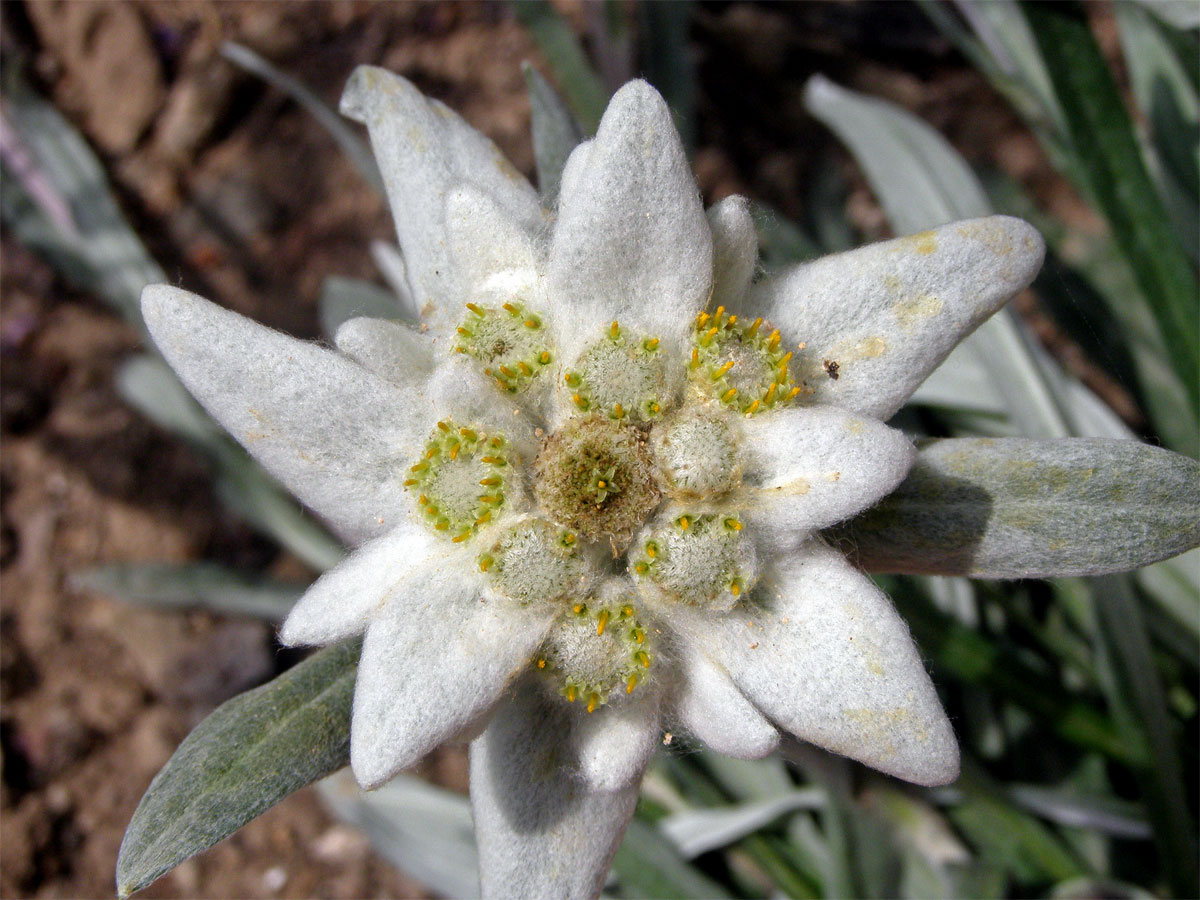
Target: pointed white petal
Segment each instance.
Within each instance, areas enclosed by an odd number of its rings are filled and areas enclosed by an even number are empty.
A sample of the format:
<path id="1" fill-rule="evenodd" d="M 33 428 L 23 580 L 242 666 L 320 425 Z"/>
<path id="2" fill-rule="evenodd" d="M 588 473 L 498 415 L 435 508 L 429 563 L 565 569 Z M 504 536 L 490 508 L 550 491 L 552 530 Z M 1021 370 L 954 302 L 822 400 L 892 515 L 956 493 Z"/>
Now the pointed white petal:
<path id="1" fill-rule="evenodd" d="M 755 271 L 758 255 L 758 239 L 747 198 L 735 195 L 726 198 L 707 210 L 707 216 L 713 237 L 713 287 L 709 307 L 724 306 L 735 314 L 739 312 Z"/>
<path id="2" fill-rule="evenodd" d="M 280 640 L 286 646 L 329 644 L 363 631 L 374 614 L 404 588 L 407 580 L 430 564 L 432 556 L 445 542 L 419 523 L 402 521 L 391 532 L 360 547 L 341 563 L 321 576 L 303 595 L 290 612 L 281 629 Z"/>
<path id="3" fill-rule="evenodd" d="M 837 254 L 785 270 L 755 286 L 747 314 L 766 316 L 792 344 L 805 343 L 792 373 L 817 391 L 812 401 L 832 404 L 883 420 L 891 416 L 958 343 L 1032 281 L 1042 263 L 1045 242 L 1025 221 L 1001 215 L 946 224 L 930 231 Z M 837 363 L 836 379 L 826 366 L 826 362 Z"/>
<path id="4" fill-rule="evenodd" d="M 554 320 L 562 356 L 570 361 L 614 319 L 636 332 L 659 336 L 669 350 L 677 350 L 708 295 L 712 278 L 712 237 L 685 154 L 665 102 L 651 86 L 638 80 L 625 85 L 613 96 L 596 135 L 586 150 L 575 149 L 564 177 L 550 259 L 550 285 L 555 304 Z"/>
<path id="5" fill-rule="evenodd" d="M 911 782 L 926 785 L 946 784 L 958 776 L 959 754 L 955 736 L 904 623 L 883 593 L 834 551 L 815 540 L 779 562 L 763 578 L 751 602 L 722 618 L 691 614 L 682 623 L 692 640 L 703 642 L 728 671 L 736 686 L 770 719 L 799 738 Z"/>
<path id="6" fill-rule="evenodd" d="M 214 417 L 299 499 L 329 521 L 348 542 L 357 543 L 393 528 L 411 505 L 403 486 L 403 473 L 430 426 L 424 389 L 401 390 L 332 351 L 281 334 L 187 292 L 157 284 L 144 289 L 141 308 L 148 328 L 161 352 L 189 390 Z"/>
<path id="7" fill-rule="evenodd" d="M 574 730 L 574 748 L 582 777 L 590 788 L 600 791 L 614 791 L 637 783 L 659 744 L 661 735 L 659 699 L 650 689 L 642 688 L 640 694 L 618 700 L 589 714 L 578 706 L 572 707 L 577 717 Z"/>
<path id="8" fill-rule="evenodd" d="M 468 185 L 461 185 L 453 190 L 447 199 L 446 218 L 447 232 L 452 254 L 461 276 L 467 299 L 507 301 L 514 299 L 534 300 L 526 294 L 538 287 L 537 280 L 540 264 L 538 247 L 530 234 L 498 204 L 482 192 Z"/>
<path id="9" fill-rule="evenodd" d="M 744 484 L 736 501 L 742 505 L 744 521 L 755 526 L 755 538 L 762 545 L 777 549 L 796 546 L 815 530 L 828 527 L 866 508 L 891 492 L 905 478 L 915 459 L 916 450 L 904 434 L 877 421 L 829 406 L 781 408 L 748 418 L 743 422 Z"/>
<path id="10" fill-rule="evenodd" d="M 471 745 L 471 801 L 480 856 L 482 893 L 485 900 L 552 900 L 559 898 L 592 898 L 599 894 L 623 833 L 633 813 L 638 793 L 637 781 L 615 792 L 592 791 L 578 776 L 564 752 L 573 722 L 578 720 L 560 699 L 546 696 L 539 686 L 526 682 L 498 708 L 485 734 Z"/>
<path id="11" fill-rule="evenodd" d="M 338 328 L 334 342 L 339 351 L 396 386 L 406 389 L 416 388 L 434 369 L 433 344 L 429 338 L 410 326 L 382 319 L 358 317 L 347 321 Z"/>
<path id="12" fill-rule="evenodd" d="M 491 142 L 444 105 L 423 96 L 408 80 L 380 68 L 361 66 L 352 73 L 342 97 L 341 110 L 346 115 L 366 125 L 388 194 L 411 289 L 422 313 L 438 319 L 439 310 L 456 314 L 462 301 L 458 275 L 453 266 L 446 235 L 444 215 L 447 193 L 460 182 L 475 185 L 530 231 L 539 228 L 543 218 L 535 191 Z"/>
<path id="13" fill-rule="evenodd" d="M 411 580 L 373 617 L 365 638 L 355 689 L 351 735 L 351 764 L 358 782 L 366 789 L 378 786 L 446 740 L 457 736 L 489 712 L 514 677 L 523 669 L 549 629 L 553 616 L 550 610 L 524 607 L 484 591 L 471 551 L 449 553 L 438 566 L 426 566 L 419 580 Z"/>
<path id="14" fill-rule="evenodd" d="M 777 749 L 780 737 L 778 731 L 745 698 L 730 680 L 728 673 L 710 660 L 702 646 L 691 643 L 682 655 L 681 665 L 684 681 L 680 695 L 677 700 L 676 711 L 681 726 L 716 752 L 741 759 L 761 759 Z"/>

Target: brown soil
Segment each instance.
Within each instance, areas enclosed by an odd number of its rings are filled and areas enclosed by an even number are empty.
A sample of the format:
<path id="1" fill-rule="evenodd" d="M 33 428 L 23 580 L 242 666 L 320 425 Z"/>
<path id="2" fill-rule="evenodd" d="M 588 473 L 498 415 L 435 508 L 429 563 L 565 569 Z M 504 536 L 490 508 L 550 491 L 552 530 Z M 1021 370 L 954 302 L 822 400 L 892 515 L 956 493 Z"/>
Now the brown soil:
<path id="1" fill-rule="evenodd" d="M 122 832 L 146 785 L 191 727 L 223 700 L 274 675 L 285 665 L 267 624 L 209 615 L 156 613 L 71 588 L 71 572 L 105 562 L 213 560 L 303 580 L 313 574 L 230 515 L 212 496 L 203 461 L 177 439 L 145 422 L 121 402 L 111 383 L 115 368 L 138 347 L 136 334 L 97 300 L 72 291 L 39 260 L 5 236 L 0 252 L 3 441 L 0 541 L 3 709 L 0 718 L 3 759 L 0 897 L 111 897 L 114 864 Z M 528 36 L 501 3 L 416 3 L 66 2 L 4 3 L 3 50 L 23 54 L 40 86 L 80 128 L 104 159 L 126 212 L 171 279 L 261 321 L 302 336 L 317 337 L 316 295 L 326 275 L 374 276 L 367 243 L 392 233 L 384 205 L 308 113 L 218 57 L 223 39 L 247 43 L 335 105 L 342 83 L 357 62 L 381 64 L 404 74 L 494 138 L 521 171 L 533 170 L 521 60 L 540 60 Z M 800 89 L 813 70 L 906 104 L 947 133 L 972 160 L 1004 169 L 1081 227 L 1097 228 L 1005 107 L 909 8 L 896 4 L 734 4 L 701 7 L 692 40 L 700 77 L 698 173 L 708 199 L 744 191 L 800 218 L 813 168 L 831 155 L 832 140 L 801 112 Z M 310 790 L 300 792 L 208 853 L 186 863 L 145 892 L 156 897 L 422 897 L 422 888 L 382 863 L 359 833 L 335 823 Z M 833 152 L 849 185 L 848 209 L 868 237 L 882 233 L 882 217 L 844 155 Z M 431 760 L 428 771 L 443 784 L 466 788 L 462 751 L 451 747 Z M 563 2 L 581 32 L 591 27 L 592 10 Z M 608 59 L 612 72 L 635 69 L 628 60 Z"/>

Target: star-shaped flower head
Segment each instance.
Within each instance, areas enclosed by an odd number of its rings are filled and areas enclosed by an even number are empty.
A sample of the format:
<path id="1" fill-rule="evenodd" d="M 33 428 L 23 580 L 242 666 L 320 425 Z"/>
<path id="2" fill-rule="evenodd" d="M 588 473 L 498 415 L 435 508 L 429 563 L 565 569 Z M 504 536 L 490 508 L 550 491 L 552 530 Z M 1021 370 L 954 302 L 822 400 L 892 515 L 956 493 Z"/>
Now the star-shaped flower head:
<path id="1" fill-rule="evenodd" d="M 154 340 L 194 394 L 264 465 L 358 549 L 309 588 L 283 626 L 287 644 L 325 644 L 366 632 L 352 712 L 351 762 L 361 784 L 376 787 L 446 739 L 470 738 L 472 797 L 485 896 L 583 896 L 597 894 L 636 800 L 638 782 L 665 728 L 680 729 L 722 753 L 753 759 L 774 751 L 782 731 L 919 784 L 944 784 L 958 775 L 956 740 L 905 626 L 881 591 L 820 539 L 820 531 L 875 503 L 904 479 L 915 453 L 905 435 L 883 424 L 957 343 L 1031 280 L 1042 260 L 1042 241 L 1025 222 L 1001 217 L 969 221 L 800 265 L 756 282 L 757 241 L 745 199 L 728 198 L 705 213 L 666 105 L 652 87 L 635 81 L 616 93 L 594 138 L 575 149 L 563 174 L 559 206 L 550 211 L 492 145 L 447 108 L 383 69 L 361 68 L 347 86 L 342 111 L 367 125 L 388 190 L 419 325 L 357 318 L 340 327 L 335 351 L 282 336 L 173 287 L 147 288 L 142 305 Z"/>

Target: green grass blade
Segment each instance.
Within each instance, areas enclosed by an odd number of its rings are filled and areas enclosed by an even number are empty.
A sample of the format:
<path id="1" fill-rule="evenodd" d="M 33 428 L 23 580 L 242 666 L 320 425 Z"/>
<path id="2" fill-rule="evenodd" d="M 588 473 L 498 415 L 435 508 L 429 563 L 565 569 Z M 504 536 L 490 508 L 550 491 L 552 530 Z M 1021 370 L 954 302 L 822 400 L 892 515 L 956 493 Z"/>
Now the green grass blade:
<path id="1" fill-rule="evenodd" d="M 1075 3 L 1031 3 L 1024 7 L 1059 98 L 1072 146 L 1090 187 L 1138 281 L 1154 309 L 1176 370 L 1195 404 L 1200 403 L 1200 306 L 1197 302 L 1197 282 L 1191 266 L 1173 230 L 1168 215 L 1141 158 L 1128 115 L 1104 59 L 1089 28 L 1081 8 Z"/>
<path id="2" fill-rule="evenodd" d="M 220 841 L 299 788 L 348 765 L 351 703 L 360 646 L 357 640 L 322 650 L 266 685 L 243 694 L 222 705 L 191 732 L 150 785 L 135 812 L 123 839 L 117 863 L 117 889 L 121 898 L 141 889 L 180 863 Z"/>

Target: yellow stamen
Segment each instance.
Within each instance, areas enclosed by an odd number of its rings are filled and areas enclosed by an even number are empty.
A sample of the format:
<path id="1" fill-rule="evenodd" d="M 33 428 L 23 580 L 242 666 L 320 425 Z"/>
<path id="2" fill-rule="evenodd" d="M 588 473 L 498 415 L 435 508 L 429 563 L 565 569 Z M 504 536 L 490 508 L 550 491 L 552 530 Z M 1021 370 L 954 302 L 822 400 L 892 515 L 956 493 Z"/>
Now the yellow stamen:
<path id="1" fill-rule="evenodd" d="M 762 318 L 758 316 L 746 332 L 746 337 L 753 337 L 757 332 L 763 322 Z"/>
<path id="2" fill-rule="evenodd" d="M 731 388 L 721 396 L 721 400 L 726 403 L 731 402 L 735 398 L 737 394 L 737 390 L 735 388 Z"/>
<path id="3" fill-rule="evenodd" d="M 649 668 L 651 661 L 650 656 L 645 651 L 639 650 L 634 656 L 635 660 L 644 668 Z"/>
<path id="4" fill-rule="evenodd" d="M 770 334 L 768 341 L 768 349 L 774 350 L 781 340 L 781 335 L 777 329 Z"/>
<path id="5" fill-rule="evenodd" d="M 455 444 L 450 450 L 449 455 L 451 460 L 455 460 L 459 451 L 460 445 Z"/>
<path id="6" fill-rule="evenodd" d="M 499 436 L 494 436 L 493 438 L 489 439 L 488 444 L 494 448 L 501 448 L 504 444 L 504 439 Z"/>
<path id="7" fill-rule="evenodd" d="M 580 394 L 576 393 L 572 395 L 572 399 L 576 406 L 582 410 L 586 410 L 588 407 L 588 402 L 586 399 L 582 398 Z"/>
<path id="8" fill-rule="evenodd" d="M 741 587 L 740 582 L 735 580 L 730 585 L 730 590 L 734 597 L 739 597 L 741 592 Z"/>
<path id="9" fill-rule="evenodd" d="M 644 575 L 648 573 L 649 569 L 649 565 L 644 561 L 639 561 L 634 566 L 634 571 L 640 575 Z"/>
<path id="10" fill-rule="evenodd" d="M 540 323 L 536 320 L 532 319 L 528 319 L 523 323 L 525 327 L 532 329 L 537 329 Z"/>
<path id="11" fill-rule="evenodd" d="M 546 660 L 543 658 L 539 658 L 536 664 L 538 669 L 544 669 L 546 666 Z"/>
<path id="12" fill-rule="evenodd" d="M 480 461 L 486 464 L 501 466 L 505 464 L 505 460 L 503 458 L 492 456 L 484 456 L 480 457 Z"/>
<path id="13" fill-rule="evenodd" d="M 492 518 L 492 514 L 490 510 L 486 510 L 475 520 L 475 525 L 478 527 L 488 522 Z"/>
<path id="14" fill-rule="evenodd" d="M 691 354 L 691 360 L 690 365 L 693 369 L 698 367 L 699 363 L 699 357 L 698 348 L 694 347 L 693 346 Z"/>
<path id="15" fill-rule="evenodd" d="M 608 621 L 610 617 L 610 614 L 606 609 L 599 614 L 597 621 L 597 627 L 596 631 L 598 636 L 603 635 Z"/>
<path id="16" fill-rule="evenodd" d="M 470 428 L 460 428 L 460 435 L 463 437 L 473 441 L 478 439 L 478 434 Z"/>
<path id="17" fill-rule="evenodd" d="M 429 498 L 423 494 L 419 496 L 418 501 L 421 506 L 427 506 L 430 502 Z"/>
<path id="18" fill-rule="evenodd" d="M 503 496 L 493 495 L 481 495 L 478 499 L 482 502 L 489 505 L 498 506 L 502 504 L 503 500 Z"/>
<path id="19" fill-rule="evenodd" d="M 645 634 L 644 630 L 640 628 L 633 629 L 633 636 L 636 643 L 640 645 L 644 643 L 645 639 Z"/>
<path id="20" fill-rule="evenodd" d="M 476 315 L 481 317 L 485 314 L 485 310 L 479 306 L 473 303 L 467 303 L 466 306 L 470 311 Z"/>
<path id="21" fill-rule="evenodd" d="M 645 546 L 645 552 L 651 559 L 656 558 L 658 551 L 658 546 L 653 542 L 648 542 Z"/>
<path id="22" fill-rule="evenodd" d="M 614 320 L 611 324 L 609 330 L 609 334 L 610 338 L 615 340 L 620 335 L 620 327 L 618 321 Z"/>
<path id="23" fill-rule="evenodd" d="M 574 614 L 579 615 L 583 613 L 586 608 L 584 604 L 580 603 L 573 604 L 572 610 Z"/>
<path id="24" fill-rule="evenodd" d="M 592 693 L 589 697 L 589 701 L 587 707 L 587 712 L 593 713 L 600 699 L 598 694 Z"/>
<path id="25" fill-rule="evenodd" d="M 748 407 L 746 411 L 747 414 L 751 414 L 755 412 L 758 408 L 760 404 L 760 399 L 755 399 Z"/>
<path id="26" fill-rule="evenodd" d="M 518 367 L 524 375 L 528 376 L 532 374 L 532 369 L 523 361 L 518 362 Z"/>
<path id="27" fill-rule="evenodd" d="M 789 351 L 781 358 L 778 364 L 779 368 L 785 368 L 790 360 L 793 356 L 793 352 Z"/>
<path id="28" fill-rule="evenodd" d="M 435 523 L 435 529 L 440 531 L 444 531 L 449 528 L 449 524 L 448 520 L 442 519 Z"/>
<path id="29" fill-rule="evenodd" d="M 722 318 L 725 311 L 725 306 L 718 306 L 714 316 L 714 321 L 719 324 Z"/>
<path id="30" fill-rule="evenodd" d="M 626 605 L 621 608 L 620 613 L 623 618 L 628 618 L 633 616 L 634 612 L 633 606 Z"/>
<path id="31" fill-rule="evenodd" d="M 661 406 L 656 402 L 652 402 L 648 406 L 648 411 L 653 415 L 657 415 L 661 410 Z"/>
<path id="32" fill-rule="evenodd" d="M 735 314 L 730 316 L 728 323 L 729 326 L 734 326 L 738 320 L 738 316 Z"/>
<path id="33" fill-rule="evenodd" d="M 428 448 L 425 454 L 425 459 L 429 460 L 435 457 L 439 452 L 437 446 Z"/>
<path id="34" fill-rule="evenodd" d="M 697 327 L 703 327 L 711 317 L 710 313 L 704 312 L 700 312 L 697 318 Z"/>
<path id="35" fill-rule="evenodd" d="M 410 470 L 414 472 L 421 472 L 425 471 L 429 467 L 427 462 L 422 461 L 410 467 Z"/>
<path id="36" fill-rule="evenodd" d="M 410 479 L 405 479 L 404 484 L 406 486 L 414 486 L 420 482 L 416 479 L 408 478 Z"/>
<path id="37" fill-rule="evenodd" d="M 511 314 L 515 316 L 520 314 L 519 308 L 514 305 L 510 302 L 503 303 L 503 308 Z"/>
<path id="38" fill-rule="evenodd" d="M 543 350 L 539 355 L 538 360 L 540 364 L 545 365 L 549 363 L 551 358 L 549 352 Z"/>
<path id="39" fill-rule="evenodd" d="M 570 702 L 575 702 L 577 695 L 577 688 L 573 685 L 568 685 L 566 692 L 566 699 Z"/>
<path id="40" fill-rule="evenodd" d="M 767 391 L 765 395 L 765 399 L 767 403 L 771 402 L 778 387 L 778 382 L 772 382 Z"/>
<path id="41" fill-rule="evenodd" d="M 501 479 L 496 476 L 490 476 L 479 481 L 479 485 L 492 486 L 501 484 Z"/>
<path id="42" fill-rule="evenodd" d="M 632 693 L 638 682 L 638 678 L 636 672 L 629 677 L 626 686 L 626 691 L 627 695 Z"/>
<path id="43" fill-rule="evenodd" d="M 729 517 L 724 520 L 725 527 L 734 531 L 741 531 L 743 527 L 742 523 L 735 518 Z"/>
<path id="44" fill-rule="evenodd" d="M 464 541 L 470 537 L 471 533 L 469 530 L 461 533 L 452 538 L 452 542 L 459 543 Z"/>
<path id="45" fill-rule="evenodd" d="M 473 336 L 473 333 L 466 329 L 460 326 L 455 330 L 461 335 L 469 337 Z"/>
<path id="46" fill-rule="evenodd" d="M 801 391 L 803 389 L 799 386 L 795 386 L 789 393 L 788 397 L 791 399 L 795 398 Z"/>
<path id="47" fill-rule="evenodd" d="M 499 368 L 500 372 L 507 377 L 511 378 L 515 376 L 516 373 L 511 369 L 504 365 L 500 365 Z"/>
<path id="48" fill-rule="evenodd" d="M 624 418 L 625 414 L 624 407 L 619 403 L 615 403 L 613 409 L 613 417 L 619 419 Z"/>
<path id="49" fill-rule="evenodd" d="M 645 350 L 653 352 L 652 351 L 656 350 L 660 342 L 660 339 L 656 337 L 646 340 L 643 345 Z"/>
<path id="50" fill-rule="evenodd" d="M 731 370 L 736 363 L 732 360 L 728 360 L 723 365 L 713 372 L 712 377 L 714 381 L 718 380 Z"/>
<path id="51" fill-rule="evenodd" d="M 707 346 L 718 333 L 720 328 L 714 327 L 710 329 L 701 337 L 700 342 L 702 346 Z"/>
<path id="52" fill-rule="evenodd" d="M 681 530 L 686 530 L 690 527 L 691 521 L 688 516 L 684 515 L 685 516 L 680 516 L 677 520 L 677 524 Z"/>
<path id="53" fill-rule="evenodd" d="M 490 556 L 484 556 L 479 560 L 480 570 L 485 573 L 494 563 L 494 558 Z"/>

